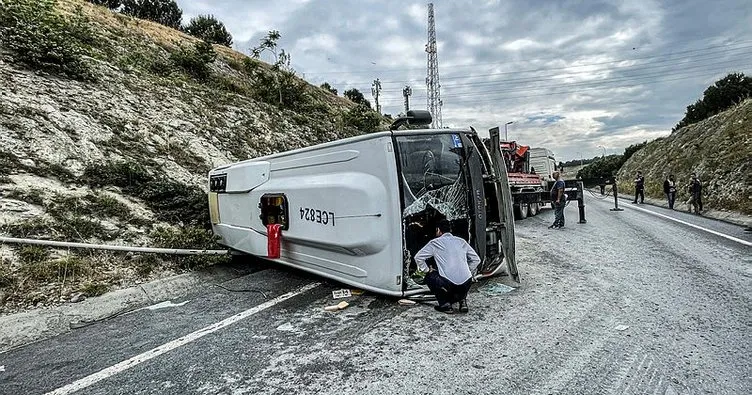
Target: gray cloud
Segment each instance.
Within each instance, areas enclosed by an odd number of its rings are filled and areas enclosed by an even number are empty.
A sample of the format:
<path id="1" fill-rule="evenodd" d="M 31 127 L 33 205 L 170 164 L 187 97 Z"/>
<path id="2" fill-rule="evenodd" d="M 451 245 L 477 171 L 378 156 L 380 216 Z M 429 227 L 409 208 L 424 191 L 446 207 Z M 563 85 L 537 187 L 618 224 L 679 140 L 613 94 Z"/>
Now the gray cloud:
<path id="1" fill-rule="evenodd" d="M 732 71 L 751 73 L 752 55 L 752 9 L 746 0 L 709 1 L 689 0 L 637 0 L 628 2 L 551 0 L 463 1 L 436 0 L 435 4 L 444 118 L 445 126 L 460 127 L 474 126 L 480 132 L 514 119 L 509 136 L 525 144 L 549 146 L 563 160 L 600 155 L 599 144 L 611 152 L 621 152 L 625 146 L 664 135 L 680 120 L 687 105 L 697 100 L 708 85 Z M 266 1 L 254 0 L 178 1 L 187 17 L 210 12 L 223 20 L 236 39 L 236 49 L 246 52 L 269 30 L 279 30 L 283 35 L 280 45 L 290 51 L 295 69 L 314 85 L 327 81 L 341 92 L 354 86 L 369 96 L 372 81 L 378 77 L 382 82 L 382 112 L 396 114 L 402 110 L 402 87 L 406 84 L 413 86 L 412 108 L 425 107 L 425 83 L 426 3 L 413 1 Z"/>

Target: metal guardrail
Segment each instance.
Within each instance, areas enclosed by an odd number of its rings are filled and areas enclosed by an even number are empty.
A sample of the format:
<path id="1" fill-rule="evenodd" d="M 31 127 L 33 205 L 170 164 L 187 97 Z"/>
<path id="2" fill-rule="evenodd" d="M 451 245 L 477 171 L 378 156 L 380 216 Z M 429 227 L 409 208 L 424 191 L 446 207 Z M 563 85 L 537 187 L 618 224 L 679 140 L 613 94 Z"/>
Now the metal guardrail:
<path id="1" fill-rule="evenodd" d="M 0 243 L 25 244 L 64 248 L 75 248 L 94 249 L 115 251 L 128 252 L 153 253 L 180 255 L 218 255 L 229 254 L 229 250 L 172 249 L 168 248 L 139 247 L 131 246 L 122 246 L 99 244 L 94 244 L 70 242 L 64 242 L 48 240 L 29 239 L 6 237 L 0 236 Z"/>

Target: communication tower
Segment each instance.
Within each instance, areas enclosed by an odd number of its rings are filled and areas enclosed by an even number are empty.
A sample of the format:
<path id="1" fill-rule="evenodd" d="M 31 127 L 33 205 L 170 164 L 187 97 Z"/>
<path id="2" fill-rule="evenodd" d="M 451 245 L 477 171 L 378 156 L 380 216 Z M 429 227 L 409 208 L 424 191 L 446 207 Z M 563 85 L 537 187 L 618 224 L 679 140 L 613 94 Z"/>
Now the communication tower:
<path id="1" fill-rule="evenodd" d="M 428 43 L 426 44 L 427 60 L 427 75 L 426 79 L 427 89 L 427 107 L 432 116 L 433 120 L 431 128 L 443 128 L 441 110 L 443 103 L 440 96 L 440 86 L 438 64 L 435 24 L 433 3 L 428 3 Z"/>

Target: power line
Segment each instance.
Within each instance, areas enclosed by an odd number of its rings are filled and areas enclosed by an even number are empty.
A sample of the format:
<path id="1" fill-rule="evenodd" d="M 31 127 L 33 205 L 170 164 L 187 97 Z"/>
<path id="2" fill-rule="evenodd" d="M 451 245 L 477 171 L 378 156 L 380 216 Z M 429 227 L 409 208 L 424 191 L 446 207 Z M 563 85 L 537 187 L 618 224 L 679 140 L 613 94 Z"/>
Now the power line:
<path id="1" fill-rule="evenodd" d="M 478 86 L 495 85 L 503 83 L 518 82 L 537 81 L 544 78 L 557 77 L 569 77 L 581 75 L 593 74 L 601 72 L 631 72 L 655 69 L 670 68 L 675 68 L 679 65 L 691 62 L 714 60 L 718 60 L 718 54 L 706 54 L 699 58 L 689 59 L 684 59 L 684 62 L 680 64 L 673 63 L 678 60 L 671 59 L 646 65 L 639 65 L 643 67 L 623 68 L 618 68 L 595 70 L 590 70 L 575 72 L 564 74 L 542 75 L 529 77 L 507 79 L 490 81 L 474 82 L 464 82 L 445 84 L 444 87 L 448 88 L 466 86 Z M 745 58 L 735 58 L 727 61 L 735 61 L 742 60 Z M 395 92 L 391 89 L 385 89 L 384 93 Z M 464 78 L 473 78 L 477 76 L 461 77 Z M 667 64 L 657 64 L 659 63 L 669 63 Z M 747 55 L 748 51 L 743 53 Z"/>
<path id="2" fill-rule="evenodd" d="M 444 95 L 445 98 L 452 97 L 465 93 L 482 94 L 497 93 L 500 89 L 504 89 L 504 92 L 513 92 L 531 90 L 536 90 L 546 88 L 585 86 L 599 85 L 616 82 L 631 81 L 636 81 L 641 80 L 647 77 L 658 77 L 676 75 L 677 73 L 674 69 L 668 70 L 656 71 L 627 76 L 603 79 L 592 81 L 584 81 L 568 83 L 561 82 L 553 84 L 548 84 L 536 85 L 532 87 L 514 87 L 506 88 L 507 81 L 489 85 L 497 89 L 491 90 L 475 90 L 471 91 L 465 90 L 457 91 L 453 93 L 451 87 L 447 87 L 450 93 Z M 746 61 L 752 61 L 752 55 L 748 57 L 720 62 L 713 62 L 705 64 L 698 64 L 682 68 L 679 73 L 689 70 L 704 70 L 708 68 L 716 68 Z M 542 80 L 547 82 L 556 80 Z"/>
<path id="3" fill-rule="evenodd" d="M 658 77 L 669 76 L 684 73 L 689 70 L 712 71 L 718 68 L 725 68 L 732 67 L 740 63 L 745 62 L 752 61 L 751 55 L 747 55 L 746 57 L 700 64 L 696 64 L 679 69 L 678 71 L 673 68 L 665 70 L 655 71 L 623 76 L 618 76 L 597 80 L 573 82 L 570 83 L 560 82 L 553 78 L 548 79 L 538 78 L 530 82 L 552 82 L 550 83 L 520 86 L 520 84 L 509 84 L 508 81 L 499 81 L 491 84 L 495 89 L 490 91 L 468 90 L 455 91 L 455 93 L 445 94 L 445 98 L 465 94 L 471 94 L 473 95 L 491 93 L 497 93 L 502 89 L 507 92 L 537 90 L 548 88 L 554 88 L 578 86 L 603 85 L 609 84 L 615 82 L 644 80 L 647 77 Z M 453 85 L 446 88 L 462 88 L 466 85 Z"/>
<path id="4" fill-rule="evenodd" d="M 674 78 L 665 78 L 657 79 L 654 77 L 644 77 L 640 79 L 631 79 L 628 81 L 620 81 L 624 84 L 610 86 L 606 85 L 575 89 L 568 89 L 556 91 L 549 91 L 542 93 L 526 95 L 507 95 L 508 91 L 498 92 L 494 95 L 478 93 L 461 94 L 450 96 L 463 104 L 486 102 L 496 102 L 514 99 L 537 97 L 556 95 L 569 94 L 601 90 L 631 88 L 635 86 L 627 83 L 643 80 L 647 80 L 638 85 L 654 84 L 708 76 L 717 75 L 719 71 L 715 70 L 699 70 L 689 73 L 674 73 Z M 518 93 L 529 92 L 537 92 L 544 89 L 539 88 L 531 88 L 517 91 Z M 479 100 L 462 100 L 465 99 L 471 99 L 482 96 L 485 99 Z"/>
<path id="5" fill-rule="evenodd" d="M 725 51 L 724 52 L 710 53 L 699 55 L 695 58 L 667 59 L 657 61 L 643 64 L 611 68 L 601 68 L 593 70 L 575 71 L 570 72 L 565 75 L 575 75 L 600 72 L 605 71 L 636 71 L 648 69 L 655 67 L 663 67 L 674 66 L 676 61 L 690 62 L 700 60 L 716 59 L 720 55 L 731 55 L 731 52 Z M 529 70 L 525 70 L 474 75 L 468 76 L 447 77 L 444 79 L 457 80 L 461 79 L 482 78 L 513 74 L 540 73 L 544 71 L 562 71 L 567 70 L 573 67 L 583 67 L 592 65 L 576 65 L 578 66 Z M 446 85 L 447 87 L 458 85 L 480 85 L 498 82 L 500 81 L 490 81 L 472 82 L 466 82 L 456 83 L 452 85 Z M 530 79 L 540 78 L 545 76 L 534 76 L 514 79 L 506 79 L 502 81 L 522 81 Z M 736 48 L 729 51 L 734 51 L 752 49 L 752 46 Z M 386 93 L 392 89 L 385 89 Z M 746 54 L 749 52 L 745 51 L 741 54 Z"/>
<path id="6" fill-rule="evenodd" d="M 653 55 L 630 58 L 626 58 L 619 60 L 599 62 L 579 65 L 584 66 L 604 64 L 638 60 L 642 60 L 660 58 L 670 56 L 700 52 L 712 49 L 725 48 L 736 45 L 752 43 L 752 40 L 742 40 L 723 44 L 713 45 L 705 47 L 672 52 L 665 55 Z M 306 71 L 305 74 L 310 75 L 339 74 L 383 73 L 412 71 L 418 71 L 423 69 L 417 68 L 404 68 L 400 69 L 384 69 L 340 71 L 336 71 L 316 72 Z M 517 63 L 528 63 L 537 61 L 562 59 L 560 57 L 547 57 L 543 58 L 526 59 L 523 61 L 500 61 L 484 63 L 471 63 L 446 66 L 453 69 L 464 67 L 474 67 L 490 65 L 507 65 Z"/>
<path id="7" fill-rule="evenodd" d="M 627 88 L 632 86 L 614 86 L 605 88 L 601 87 L 584 88 L 575 90 L 552 92 L 547 92 L 538 94 L 524 95 L 518 95 L 495 97 L 484 96 L 483 99 L 475 100 L 461 100 L 459 103 L 463 105 L 486 103 L 495 103 L 504 101 L 528 98 L 559 95 L 582 93 L 584 91 L 592 91 L 612 89 Z M 668 82 L 708 76 L 708 74 L 694 74 L 673 78 L 668 78 L 653 82 L 656 83 Z M 469 95 L 465 97 L 472 99 L 473 96 L 480 97 L 477 95 Z"/>

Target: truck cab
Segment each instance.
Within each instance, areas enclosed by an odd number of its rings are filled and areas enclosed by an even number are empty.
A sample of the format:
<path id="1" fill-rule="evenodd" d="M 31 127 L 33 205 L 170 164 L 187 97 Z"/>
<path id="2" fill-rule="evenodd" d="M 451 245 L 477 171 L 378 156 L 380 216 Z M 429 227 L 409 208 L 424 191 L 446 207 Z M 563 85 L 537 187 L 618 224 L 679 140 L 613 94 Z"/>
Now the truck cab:
<path id="1" fill-rule="evenodd" d="M 370 291 L 396 296 L 412 296 L 428 292 L 428 288 L 413 280 L 416 268 L 413 256 L 434 236 L 436 224 L 442 219 L 450 220 L 453 234 L 466 239 L 482 259 L 477 276 L 486 277 L 505 271 L 517 281 L 511 200 L 506 171 L 499 151 L 489 152 L 473 129 L 397 130 L 402 124 L 430 124 L 430 114 L 423 111 L 412 111 L 397 120 L 390 130 L 336 141 L 217 167 L 209 172 L 209 205 L 213 230 L 221 244 L 240 254 L 267 257 L 269 225 L 279 225 L 282 233 L 280 255 L 274 261 Z"/>

